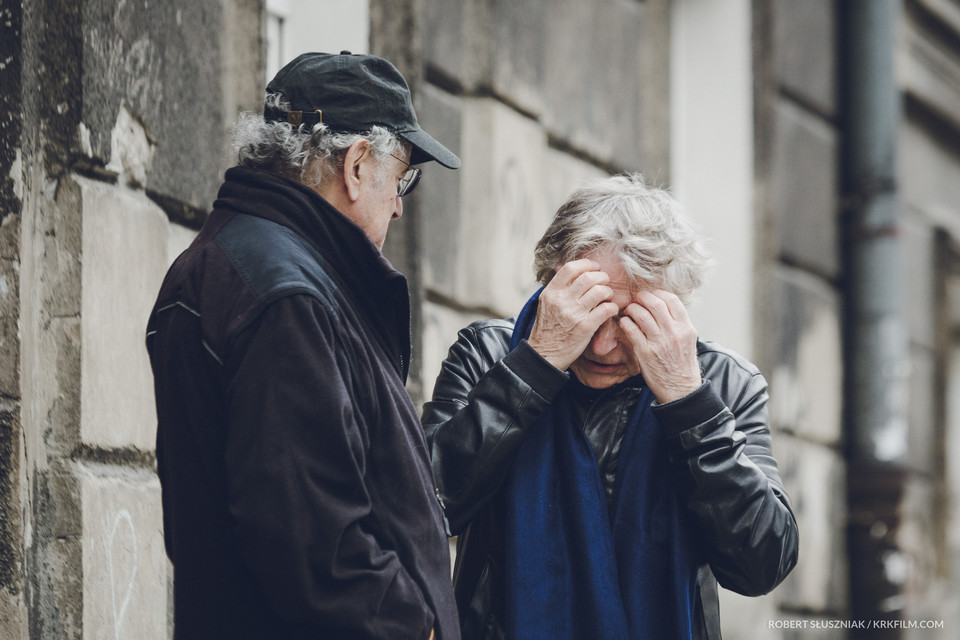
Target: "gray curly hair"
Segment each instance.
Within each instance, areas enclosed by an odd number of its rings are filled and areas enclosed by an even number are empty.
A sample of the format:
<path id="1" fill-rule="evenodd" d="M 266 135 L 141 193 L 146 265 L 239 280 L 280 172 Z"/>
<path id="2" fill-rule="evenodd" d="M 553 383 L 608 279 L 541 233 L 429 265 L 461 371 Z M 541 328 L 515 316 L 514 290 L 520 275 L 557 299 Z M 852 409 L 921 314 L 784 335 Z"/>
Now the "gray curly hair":
<path id="1" fill-rule="evenodd" d="M 615 176 L 594 181 L 575 191 L 560 208 L 535 249 L 534 267 L 538 281 L 546 285 L 564 263 L 590 255 L 598 250 L 607 251 L 619 258 L 625 271 L 635 285 L 646 283 L 674 293 L 685 303 L 689 303 L 694 293 L 702 284 L 712 263 L 703 238 L 692 222 L 684 213 L 681 206 L 666 190 L 648 186 L 639 174 Z"/>
<path id="2" fill-rule="evenodd" d="M 258 113 L 241 113 L 232 129 L 233 146 L 237 154 L 238 165 L 268 170 L 295 180 L 307 186 L 317 188 L 342 169 L 346 151 L 357 140 L 368 140 L 373 156 L 381 163 L 375 174 L 375 180 L 381 186 L 387 175 L 384 162 L 389 155 L 404 152 L 406 144 L 386 129 L 375 125 L 368 132 L 360 133 L 333 132 L 323 123 L 314 126 L 308 131 L 306 125 L 296 127 L 286 122 L 267 121 Z M 266 108 L 275 108 L 285 111 L 289 109 L 289 104 L 280 93 L 268 93 L 264 102 Z"/>

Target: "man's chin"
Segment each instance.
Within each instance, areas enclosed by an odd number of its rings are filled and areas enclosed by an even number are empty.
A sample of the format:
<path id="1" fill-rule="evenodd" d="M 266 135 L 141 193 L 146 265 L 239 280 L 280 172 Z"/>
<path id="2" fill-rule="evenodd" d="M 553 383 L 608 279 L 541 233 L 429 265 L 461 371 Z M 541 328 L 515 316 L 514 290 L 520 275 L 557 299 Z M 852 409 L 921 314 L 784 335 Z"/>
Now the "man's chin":
<path id="1" fill-rule="evenodd" d="M 625 371 L 622 366 L 612 367 L 602 367 L 594 365 L 583 365 L 579 366 L 572 366 L 571 370 L 574 374 L 579 382 L 585 386 L 595 389 L 606 389 L 622 382 L 630 377 L 629 373 Z"/>

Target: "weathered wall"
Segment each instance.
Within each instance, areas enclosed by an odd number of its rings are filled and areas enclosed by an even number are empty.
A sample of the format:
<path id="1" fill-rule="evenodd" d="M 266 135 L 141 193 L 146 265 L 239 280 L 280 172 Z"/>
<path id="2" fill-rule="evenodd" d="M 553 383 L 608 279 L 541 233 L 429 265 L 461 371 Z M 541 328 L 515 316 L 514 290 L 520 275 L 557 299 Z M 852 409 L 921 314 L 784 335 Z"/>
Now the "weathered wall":
<path id="1" fill-rule="evenodd" d="M 4 4 L 4 46 L 1 145 L 6 170 L 2 185 L 3 220 L 0 229 L 0 370 L 0 491 L 4 500 L 0 515 L 0 636 L 14 638 L 168 638 L 168 565 L 163 546 L 159 485 L 155 474 L 153 384 L 143 343 L 145 320 L 169 261 L 190 239 L 183 224 L 195 226 L 212 200 L 226 164 L 226 128 L 239 108 L 254 109 L 260 97 L 262 5 L 258 2 L 167 2 L 113 0 Z"/>
<path id="2" fill-rule="evenodd" d="M 957 276 L 960 271 L 960 142 L 960 8 L 955 4 L 924 0 L 911 0 L 904 3 L 904 16 L 897 38 L 897 78 L 903 95 L 904 119 L 899 138 L 898 168 L 903 206 L 901 236 L 905 258 L 902 273 L 910 353 L 909 422 L 906 491 L 900 510 L 902 524 L 895 538 L 901 553 L 902 606 L 906 619 L 943 619 L 945 629 L 936 634 L 920 631 L 906 632 L 904 638 L 954 638 L 960 626 L 960 545 L 958 541 L 958 516 L 960 512 L 960 489 L 956 472 L 960 423 L 956 420 L 960 371 L 956 355 L 960 346 Z"/>
<path id="3" fill-rule="evenodd" d="M 838 199 L 837 176 L 839 158 L 836 89 L 836 24 L 832 0 L 814 0 L 799 3 L 786 0 L 758 0 L 753 3 L 754 158 L 756 229 L 755 359 L 770 383 L 770 408 L 776 457 L 800 527 L 800 553 L 797 567 L 781 586 L 768 596 L 752 600 L 721 591 L 724 635 L 734 640 L 750 638 L 845 637 L 829 631 L 809 636 L 771 628 L 771 622 L 844 617 L 847 609 L 845 530 L 846 497 L 842 442 L 842 306 L 838 285 L 841 257 L 838 239 Z"/>
<path id="4" fill-rule="evenodd" d="M 263 87 L 262 0 L 151 3 L 146 0 L 50 0 L 0 5 L 0 638 L 168 637 L 168 569 L 162 543 L 158 485 L 154 473 L 152 396 L 142 327 L 163 272 L 202 219 L 229 158 L 224 132 L 238 110 L 256 110 Z M 465 161 L 459 172 L 431 166 L 388 238 L 387 254 L 410 278 L 413 298 L 415 356 L 410 392 L 422 402 L 457 330 L 475 318 L 514 314 L 533 289 L 532 247 L 557 205 L 581 181 L 613 171 L 640 170 L 670 185 L 670 1 L 664 0 L 538 3 L 531 0 L 370 0 L 370 50 L 394 60 L 411 82 L 421 121 Z M 753 282 L 753 356 L 770 380 L 775 450 L 801 526 L 801 563 L 780 589 L 758 600 L 723 594 L 725 638 L 844 638 L 842 630 L 770 630 L 770 621 L 844 620 L 850 613 L 843 408 L 843 259 L 838 176 L 843 133 L 838 104 L 836 1 L 753 0 L 753 133 L 754 207 Z M 959 476 L 949 463 L 960 454 L 960 209 L 960 11 L 942 0 L 907 0 L 896 51 L 905 118 L 899 148 L 905 311 L 911 347 L 910 432 L 907 473 L 895 531 L 876 531 L 898 550 L 884 560 L 901 593 L 891 604 L 907 619 L 945 620 L 942 631 L 903 632 L 903 638 L 952 638 L 960 624 Z"/>
<path id="5" fill-rule="evenodd" d="M 754 602 L 726 597 L 725 607 L 741 613 L 725 617 L 726 637 L 846 638 L 847 631 L 810 628 L 811 623 L 854 618 L 853 600 L 872 587 L 853 562 L 860 549 L 848 548 L 850 531 L 864 527 L 887 548 L 882 557 L 857 560 L 877 563 L 894 592 L 872 618 L 891 616 L 907 621 L 930 620 L 943 624 L 941 629 L 873 631 L 856 637 L 946 638 L 956 636 L 958 603 L 955 594 L 960 575 L 956 559 L 956 487 L 948 483 L 949 442 L 955 442 L 944 414 L 948 407 L 947 385 L 959 375 L 948 363 L 955 341 L 956 312 L 944 311 L 949 270 L 938 247 L 957 243 L 960 219 L 957 203 L 960 106 L 955 82 L 960 72 L 960 12 L 946 2 L 907 0 L 897 36 L 896 70 L 905 109 L 898 150 L 897 184 L 903 205 L 899 230 L 904 298 L 900 303 L 910 342 L 909 436 L 904 478 L 887 478 L 899 496 L 887 521 L 878 520 L 845 486 L 860 479 L 849 476 L 843 422 L 844 296 L 851 295 L 844 277 L 845 245 L 840 191 L 844 118 L 840 112 L 838 4 L 829 0 L 757 0 L 754 4 L 756 163 L 760 268 L 757 301 L 759 363 L 770 379 L 772 420 L 778 433 L 778 456 L 801 530 L 801 562 L 775 594 Z M 807 623 L 807 630 L 769 630 L 769 619 Z"/>
<path id="6" fill-rule="evenodd" d="M 420 361 L 412 391 L 418 401 L 428 395 L 444 355 L 459 329 L 475 318 L 515 315 L 534 288 L 531 251 L 557 206 L 581 182 L 613 171 L 649 169 L 660 181 L 668 181 L 669 123 L 667 118 L 669 2 L 602 2 L 602 11 L 586 2 L 561 2 L 545 12 L 541 3 L 464 0 L 456 2 L 426 1 L 410 4 L 400 21 L 394 3 L 388 12 L 371 2 L 371 42 L 374 52 L 399 59 L 401 68 L 414 85 L 418 114 L 430 131 L 461 156 L 464 168 L 455 173 L 429 166 L 401 224 L 393 228 L 385 251 L 411 276 L 416 296 L 422 296 L 415 333 Z M 424 37 L 409 47 L 389 38 L 390 24 Z"/>
<path id="7" fill-rule="evenodd" d="M 20 310 L 20 232 L 23 192 L 22 169 L 22 141 L 23 135 L 21 101 L 23 81 L 23 66 L 20 56 L 23 40 L 23 9 L 20 3 L 5 3 L 0 9 L 0 633 L 19 639 L 26 619 L 26 603 L 24 589 L 23 514 L 25 507 L 25 479 L 23 475 L 22 398 L 19 381 L 21 342 L 18 333 L 18 322 Z"/>

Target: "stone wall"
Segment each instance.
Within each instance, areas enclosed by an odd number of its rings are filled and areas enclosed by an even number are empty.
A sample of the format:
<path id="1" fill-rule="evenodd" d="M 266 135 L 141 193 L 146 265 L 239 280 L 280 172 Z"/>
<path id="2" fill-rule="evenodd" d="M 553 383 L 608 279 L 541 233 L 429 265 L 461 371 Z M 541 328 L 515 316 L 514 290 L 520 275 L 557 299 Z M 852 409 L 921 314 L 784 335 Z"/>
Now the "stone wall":
<path id="1" fill-rule="evenodd" d="M 14 638 L 169 637 L 169 566 L 164 553 L 153 444 L 155 417 L 142 333 L 163 271 L 202 220 L 229 159 L 225 130 L 238 110 L 256 109 L 263 89 L 262 1 L 252 0 L 150 3 L 146 0 L 47 1 L 0 6 L 0 636 Z M 409 390 L 422 403 L 457 330 L 476 318 L 514 315 L 533 289 L 532 248 L 555 208 L 580 181 L 618 171 L 642 171 L 669 186 L 671 165 L 670 0 L 557 1 L 546 6 L 533 0 L 372 0 L 361 9 L 369 12 L 371 51 L 394 60 L 410 81 L 422 123 L 465 161 L 460 172 L 431 166 L 388 237 L 387 255 L 411 278 L 415 355 Z M 723 592 L 724 638 L 844 638 L 842 630 L 770 629 L 770 621 L 814 622 L 850 617 L 847 485 L 843 423 L 843 244 L 839 177 L 843 136 L 838 93 L 838 4 L 830 0 L 753 0 L 753 137 L 755 238 L 753 283 L 753 356 L 770 381 L 774 448 L 801 527 L 801 562 L 783 585 L 767 597 L 747 599 Z M 905 109 L 899 149 L 905 318 L 911 345 L 909 453 L 895 531 L 879 531 L 895 546 L 883 565 L 900 589 L 894 605 L 905 619 L 944 620 L 944 629 L 901 633 L 904 638 L 952 638 L 960 624 L 959 474 L 951 468 L 960 446 L 960 163 L 960 11 L 944 0 L 906 0 L 897 43 L 897 72 Z"/>
<path id="2" fill-rule="evenodd" d="M 419 118 L 435 135 L 461 156 L 464 168 L 454 173 L 431 165 L 407 210 L 411 212 L 398 235 L 408 234 L 402 247 L 390 237 L 385 252 L 400 265 L 405 261 L 420 303 L 415 338 L 420 359 L 412 391 L 417 402 L 428 396 L 446 351 L 461 327 L 478 318 L 515 315 L 535 288 L 531 252 L 556 208 L 579 183 L 617 171 L 649 170 L 661 181 L 668 180 L 669 156 L 668 86 L 669 74 L 669 3 L 664 0 L 604 3 L 601 11 L 587 3 L 564 0 L 546 12 L 538 1 L 427 0 L 411 11 L 418 33 L 424 34 L 405 73 L 413 78 Z M 378 32 L 376 1 L 372 4 L 371 40 L 377 53 Z"/>
<path id="3" fill-rule="evenodd" d="M 903 96 L 904 120 L 899 140 L 898 165 L 903 205 L 902 244 L 905 257 L 902 274 L 910 351 L 909 421 L 906 492 L 901 507 L 902 524 L 896 540 L 903 557 L 902 588 L 905 617 L 916 619 L 944 619 L 944 629 L 938 633 L 915 631 L 904 633 L 903 638 L 954 638 L 960 626 L 960 546 L 957 533 L 960 510 L 960 488 L 955 470 L 960 423 L 957 419 L 960 341 L 957 275 L 960 271 L 960 192 L 960 9 L 956 5 L 928 0 L 905 1 L 903 20 L 897 35 L 897 77 Z"/>
<path id="4" fill-rule="evenodd" d="M 801 529 L 799 564 L 781 586 L 768 596 L 751 600 L 721 591 L 725 637 L 735 640 L 750 638 L 842 638 L 843 632 L 802 633 L 770 628 L 771 623 L 845 617 L 847 610 L 846 552 L 844 523 L 846 510 L 845 471 L 842 447 L 842 307 L 838 283 L 841 265 L 838 190 L 839 134 L 837 124 L 836 71 L 837 64 L 836 21 L 831 0 L 800 2 L 774 0 L 754 2 L 754 127 L 757 277 L 755 302 L 757 363 L 770 382 L 770 407 L 775 453 Z"/>
<path id="5" fill-rule="evenodd" d="M 6 4 L 4 47 L 13 49 L 0 70 L 3 86 L 2 132 L 5 173 L 2 185 L 3 219 L 0 228 L 0 370 L 0 474 L 2 546 L 0 553 L 0 636 L 12 638 L 168 638 L 168 568 L 163 542 L 159 484 L 155 472 L 155 417 L 150 370 L 144 346 L 145 321 L 170 259 L 185 246 L 215 194 L 227 157 L 226 127 L 239 109 L 255 108 L 263 92 L 260 2 L 167 2 L 96 0 L 80 2 L 54 2 Z"/>

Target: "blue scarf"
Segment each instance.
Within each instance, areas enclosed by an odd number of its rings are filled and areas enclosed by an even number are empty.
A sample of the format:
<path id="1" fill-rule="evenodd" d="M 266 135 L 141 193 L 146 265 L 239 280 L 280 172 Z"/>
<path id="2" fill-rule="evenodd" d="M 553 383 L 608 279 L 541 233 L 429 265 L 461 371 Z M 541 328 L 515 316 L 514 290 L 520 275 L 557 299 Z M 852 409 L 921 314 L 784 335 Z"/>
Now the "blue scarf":
<path id="1" fill-rule="evenodd" d="M 570 402 L 572 388 L 561 391 L 545 415 L 525 438 L 504 488 L 506 633 L 508 640 L 619 640 L 624 639 L 667 640 L 692 638 L 692 619 L 699 559 L 691 527 L 675 489 L 678 479 L 669 465 L 662 432 L 650 408 L 654 396 L 645 386 L 640 399 L 631 412 L 624 433 L 612 500 L 608 508 L 595 455 L 581 426 L 575 423 Z M 511 341 L 511 349 L 530 333 L 536 314 L 539 290 L 527 303 L 518 318 Z M 624 384 L 642 386 L 639 375 Z"/>

